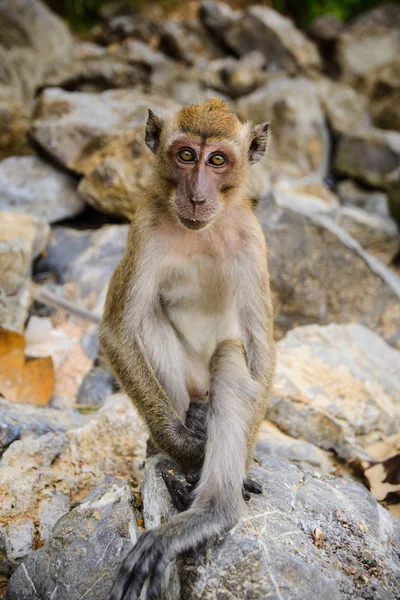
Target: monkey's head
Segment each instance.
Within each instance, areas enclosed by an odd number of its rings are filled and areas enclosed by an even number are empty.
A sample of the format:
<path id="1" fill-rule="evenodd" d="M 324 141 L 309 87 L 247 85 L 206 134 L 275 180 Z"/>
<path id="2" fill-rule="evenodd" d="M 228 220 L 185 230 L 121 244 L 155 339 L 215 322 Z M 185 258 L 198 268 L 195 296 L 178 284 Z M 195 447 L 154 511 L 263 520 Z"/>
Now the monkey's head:
<path id="1" fill-rule="evenodd" d="M 159 116 L 149 109 L 145 138 L 147 145 L 156 156 L 154 165 L 158 180 L 162 183 L 166 205 L 185 227 L 194 230 L 202 229 L 216 219 L 235 199 L 242 198 L 248 177 L 249 167 L 261 159 L 266 149 L 268 133 L 268 122 L 253 128 L 250 123 L 241 123 L 235 114 L 230 112 L 227 104 L 219 98 L 213 98 L 205 102 L 184 107 L 177 113 L 164 117 Z"/>

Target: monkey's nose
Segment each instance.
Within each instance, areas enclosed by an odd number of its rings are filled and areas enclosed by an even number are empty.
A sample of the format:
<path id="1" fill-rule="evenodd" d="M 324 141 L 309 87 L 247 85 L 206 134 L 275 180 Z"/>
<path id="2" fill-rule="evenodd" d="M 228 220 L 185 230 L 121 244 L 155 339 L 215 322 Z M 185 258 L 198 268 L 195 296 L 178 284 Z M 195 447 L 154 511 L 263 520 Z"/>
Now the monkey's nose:
<path id="1" fill-rule="evenodd" d="M 205 203 L 206 199 L 204 196 L 194 196 L 190 198 L 190 202 L 195 205 L 195 206 L 200 205 Z"/>

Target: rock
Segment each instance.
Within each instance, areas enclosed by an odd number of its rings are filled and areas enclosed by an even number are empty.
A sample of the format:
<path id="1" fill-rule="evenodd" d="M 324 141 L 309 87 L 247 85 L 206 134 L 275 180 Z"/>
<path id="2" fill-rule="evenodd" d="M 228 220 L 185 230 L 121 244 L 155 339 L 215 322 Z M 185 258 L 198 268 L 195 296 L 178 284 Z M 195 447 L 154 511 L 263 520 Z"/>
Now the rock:
<path id="1" fill-rule="evenodd" d="M 103 44 L 107 45 L 113 43 L 118 42 L 127 38 L 141 41 L 148 44 L 155 36 L 159 35 L 159 23 L 139 14 L 134 15 L 126 14 L 120 15 L 115 15 L 104 24 L 97 33 L 96 40 Z"/>
<path id="2" fill-rule="evenodd" d="M 272 173 L 280 172 L 292 177 L 301 177 L 312 174 L 322 178 L 326 174 L 329 151 L 329 137 L 325 121 L 313 83 L 305 79 L 291 79 L 283 78 L 272 82 L 238 101 L 237 108 L 240 117 L 258 123 L 270 120 L 272 133 L 268 159 Z"/>
<path id="3" fill-rule="evenodd" d="M 84 597 L 90 600 L 107 600 L 121 562 L 138 538 L 139 532 L 133 508 L 133 496 L 128 483 L 124 480 L 108 477 L 94 488 L 90 494 L 68 514 L 58 520 L 46 545 L 29 555 L 12 576 L 4 599 L 11 600 L 32 600 L 33 597 L 38 598 L 50 597 L 54 600 L 79 600 Z"/>
<path id="4" fill-rule="evenodd" d="M 92 369 L 87 374 L 84 378 L 79 388 L 77 395 L 77 404 L 102 405 L 106 397 L 118 390 L 118 386 L 114 378 L 110 372 L 107 364 L 104 358 L 100 354 L 94 362 Z"/>
<path id="5" fill-rule="evenodd" d="M 400 133 L 372 128 L 361 131 L 349 132 L 339 140 L 334 161 L 334 167 L 337 172 L 354 178 L 370 186 L 386 189 L 390 193 L 395 189 L 395 182 L 400 179 Z"/>
<path id="6" fill-rule="evenodd" d="M 47 433 L 35 439 L 29 438 L 13 442 L 4 453 L 0 461 L 0 494 L 3 500 L 0 510 L 0 546 L 5 547 L 7 558 L 15 562 L 24 557 L 33 549 L 41 547 L 50 537 L 51 530 L 58 519 L 69 511 L 70 503 L 79 500 L 108 474 L 134 481 L 141 480 L 140 466 L 144 458 L 147 434 L 130 400 L 121 393 L 108 398 L 97 413 L 87 425 L 64 432 Z"/>
<path id="7" fill-rule="evenodd" d="M 212 61 L 208 65 L 203 75 L 203 79 L 206 86 L 219 91 L 233 98 L 237 98 L 250 93 L 267 82 L 268 77 L 264 70 L 266 66 L 266 57 L 261 53 L 257 51 L 247 53 L 239 60 L 232 57 L 226 57 Z"/>
<path id="8" fill-rule="evenodd" d="M 168 19 L 160 26 L 160 33 L 159 50 L 163 52 L 168 56 L 174 59 L 183 61 L 190 65 L 195 63 L 200 59 L 211 60 L 220 54 L 212 43 L 212 39 L 207 37 L 202 25 L 196 19 L 188 20 L 178 20 Z"/>
<path id="9" fill-rule="evenodd" d="M 26 404 L 19 404 L 0 398 L 0 457 L 8 446 L 16 440 L 39 437 L 47 433 L 60 431 L 64 432 L 84 424 L 87 419 L 77 411 L 60 411 L 52 408 L 44 407 L 38 407 Z"/>
<path id="10" fill-rule="evenodd" d="M 331 454 L 324 450 L 322 450 L 313 444 L 304 440 L 294 438 L 284 433 L 270 421 L 265 420 L 262 424 L 257 441 L 256 460 L 260 455 L 260 461 L 266 455 L 275 457 L 286 460 L 297 465 L 302 469 L 325 474 L 327 473 L 332 474 L 335 470 L 335 462 Z"/>
<path id="11" fill-rule="evenodd" d="M 10 101 L 0 101 L 0 161 L 8 156 L 21 155 L 27 155 L 32 154 L 33 150 L 29 145 L 26 136 L 29 126 L 29 117 L 25 110 L 18 104 Z"/>
<path id="12" fill-rule="evenodd" d="M 298 180 L 292 180 L 282 176 L 275 179 L 274 184 L 271 190 L 278 206 L 282 207 L 293 208 L 298 212 L 307 214 L 312 213 L 326 213 L 331 214 L 335 213 L 339 205 L 339 202 L 336 196 L 318 180 L 311 178 L 305 178 Z"/>
<path id="13" fill-rule="evenodd" d="M 365 252 L 353 238 L 330 218 L 324 215 L 298 210 L 295 201 L 292 207 L 280 206 L 271 198 L 263 198 L 257 206 L 256 213 L 263 228 L 269 249 L 269 263 L 275 313 L 276 326 L 283 332 L 297 325 L 316 323 L 321 324 L 359 322 L 380 334 L 390 343 L 400 347 L 399 327 L 400 311 L 400 282 L 398 277 L 377 260 Z"/>
<path id="14" fill-rule="evenodd" d="M 348 85 L 343 83 L 331 80 L 327 78 L 322 78 L 315 82 L 317 95 L 332 131 L 337 135 L 350 133 L 367 128 L 371 125 L 371 118 L 367 110 L 368 105 L 367 98 L 358 93 Z"/>
<path id="15" fill-rule="evenodd" d="M 336 42 L 344 28 L 343 22 L 333 14 L 325 14 L 315 19 L 312 23 L 308 30 L 308 33 L 313 39 L 322 44 Z"/>
<path id="16" fill-rule="evenodd" d="M 387 243 L 390 247 L 393 242 L 398 236 L 398 231 L 395 221 L 389 217 L 385 217 L 377 215 L 371 214 L 359 208 L 351 207 L 342 207 L 337 213 L 335 218 L 336 222 L 344 228 L 353 238 L 357 240 L 362 247 L 368 250 L 371 248 L 371 252 L 376 245 L 382 248 Z"/>
<path id="17" fill-rule="evenodd" d="M 339 181 L 337 187 L 337 192 L 341 202 L 345 206 L 352 206 L 360 208 L 370 213 L 373 213 L 382 217 L 389 217 L 390 215 L 387 196 L 385 193 L 377 190 L 363 189 L 350 179 Z"/>
<path id="18" fill-rule="evenodd" d="M 394 61 L 377 70 L 369 79 L 368 95 L 370 100 L 370 108 L 375 125 L 381 128 L 400 131 L 400 110 L 399 106 L 400 88 L 400 59 L 398 56 Z"/>
<path id="19" fill-rule="evenodd" d="M 325 327 L 314 325 L 293 329 L 278 344 L 278 357 L 274 391 L 268 410 L 268 418 L 287 434 L 304 439 L 326 450 L 333 450 L 341 459 L 359 466 L 368 455 L 365 448 L 397 432 L 397 425 L 400 415 L 400 383 L 396 374 L 400 366 L 400 352 L 387 345 L 379 336 L 360 324 L 340 325 L 331 324 Z"/>
<path id="20" fill-rule="evenodd" d="M 12 157 L 0 162 L 0 209 L 10 211 L 21 211 L 41 218 L 50 223 L 79 214 L 84 209 L 84 204 L 77 194 L 75 180 L 64 173 L 59 172 L 39 158 L 31 156 Z"/>
<path id="21" fill-rule="evenodd" d="M 49 233 L 49 226 L 41 219 L 22 213 L 0 212 L 0 322 L 3 327 L 21 332 L 27 317 L 31 299 L 29 285 L 33 260 L 45 249 Z"/>
<path id="22" fill-rule="evenodd" d="M 71 284 L 69 291 L 71 299 L 90 309 L 101 311 L 103 298 L 112 274 L 121 258 L 126 245 L 129 227 L 128 225 L 106 225 L 96 230 L 88 230 L 78 231 L 64 227 L 57 227 L 52 230 L 51 237 L 44 256 L 39 260 L 36 266 L 36 273 L 53 274 L 61 284 Z"/>
<path id="23" fill-rule="evenodd" d="M 35 273 L 54 273 L 59 281 L 63 282 L 65 274 L 73 261 L 89 247 L 93 236 L 93 231 L 89 230 L 75 230 L 67 227 L 59 226 L 52 228 L 49 241 L 46 249 L 46 253 L 39 259 L 36 265 Z"/>
<path id="24" fill-rule="evenodd" d="M 81 253 L 69 262 L 62 279 L 63 283 L 75 283 L 72 299 L 90 309 L 96 308 L 97 312 L 101 310 L 110 278 L 120 260 L 125 249 L 129 229 L 128 225 L 108 225 L 97 230 L 90 236 L 90 245 Z"/>
<path id="25" fill-rule="evenodd" d="M 148 95 L 132 90 L 114 90 L 96 94 L 77 92 L 66 92 L 59 89 L 49 89 L 44 92 L 39 100 L 36 112 L 37 117 L 32 126 L 30 134 L 35 143 L 58 163 L 74 172 L 84 176 L 79 185 L 79 193 L 89 204 L 106 213 L 129 218 L 133 216 L 137 199 L 143 190 L 147 181 L 146 167 L 148 166 L 150 152 L 145 145 L 143 129 L 149 107 L 159 110 L 166 109 L 176 109 L 177 105 L 172 101 Z"/>
<path id="26" fill-rule="evenodd" d="M 70 91 L 97 92 L 115 88 L 127 88 L 136 87 L 140 89 L 144 86 L 149 84 L 153 70 L 160 67 L 161 58 L 165 64 L 166 59 L 159 53 L 153 51 L 147 46 L 141 42 L 131 41 L 121 45 L 112 45 L 106 48 L 92 43 L 85 42 L 75 45 L 73 60 L 63 68 L 51 73 L 44 83 L 42 87 L 61 87 Z"/>
<path id="27" fill-rule="evenodd" d="M 347 26 L 341 34 L 337 44 L 338 60 L 341 68 L 343 80 L 361 91 L 367 91 L 370 86 L 370 80 L 374 78 L 375 72 L 381 68 L 395 61 L 398 57 L 400 49 L 400 38 L 398 34 L 400 26 L 400 7 L 394 4 L 382 5 L 363 13 Z"/>
<path id="28" fill-rule="evenodd" d="M 389 209 L 393 218 L 400 224 L 400 133 L 371 128 L 366 130 L 345 136 L 340 140 L 337 148 L 334 165 L 336 172 L 351 176 L 367 185 L 384 189 L 387 194 Z"/>
<path id="29" fill-rule="evenodd" d="M 181 557 L 171 565 L 164 578 L 164 599 L 183 598 L 187 600 L 220 598 L 303 598 L 318 600 L 322 597 L 331 600 L 375 597 L 379 600 L 395 600 L 400 592 L 400 562 L 396 552 L 400 539 L 400 522 L 380 506 L 364 486 L 347 478 L 338 478 L 327 475 L 312 474 L 277 457 L 259 454 L 261 465 L 253 468 L 252 475 L 263 484 L 263 495 L 251 497 L 247 513 L 233 530 L 204 546 Z M 143 490 L 145 525 L 150 528 L 172 511 L 162 478 L 155 475 L 159 458 L 155 457 L 146 462 L 146 486 Z"/>
<path id="30" fill-rule="evenodd" d="M 47 75 L 54 67 L 67 63 L 71 58 L 73 39 L 66 26 L 61 19 L 51 12 L 49 8 L 39 0 L 16 0 L 11 3 L 7 0 L 0 0 L 0 62 L 2 66 L 2 75 L 0 89 L 0 98 L 9 100 L 26 107 L 31 103 L 37 88 Z"/>
<path id="31" fill-rule="evenodd" d="M 289 75 L 306 74 L 311 75 L 321 70 L 321 60 L 316 46 L 299 30 L 295 27 L 292 21 L 274 10 L 264 6 L 251 6 L 245 11 L 231 11 L 226 7 L 216 6 L 216 2 L 207 1 L 202 3 L 200 15 L 202 21 L 205 25 L 222 43 L 226 47 L 237 56 L 241 56 L 253 50 L 259 50 L 268 58 L 270 70 L 276 70 L 281 69 Z"/>
<path id="32" fill-rule="evenodd" d="M 316 18 L 311 24 L 307 31 L 308 35 L 316 44 L 323 59 L 324 72 L 336 80 L 339 73 L 336 57 L 336 47 L 339 36 L 344 28 L 344 24 L 334 14 L 325 14 Z"/>

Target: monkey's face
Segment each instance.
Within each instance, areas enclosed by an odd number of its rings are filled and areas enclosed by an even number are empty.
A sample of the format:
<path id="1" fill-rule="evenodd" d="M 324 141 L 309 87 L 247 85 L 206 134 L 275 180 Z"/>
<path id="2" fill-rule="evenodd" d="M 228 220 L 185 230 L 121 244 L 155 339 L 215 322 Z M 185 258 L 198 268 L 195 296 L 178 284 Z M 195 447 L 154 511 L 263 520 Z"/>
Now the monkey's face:
<path id="1" fill-rule="evenodd" d="M 196 230 L 201 229 L 208 225 L 222 212 L 227 201 L 226 195 L 238 182 L 237 172 L 238 160 L 237 151 L 226 141 L 201 140 L 186 135 L 180 137 L 168 148 L 168 157 L 171 168 L 171 178 L 174 183 L 174 189 L 170 199 L 172 207 L 175 211 L 181 223 L 187 228 Z"/>
<path id="2" fill-rule="evenodd" d="M 184 107 L 177 113 L 166 118 L 159 117 L 150 110 L 146 128 L 146 144 L 156 155 L 155 172 L 162 185 L 161 193 L 170 212 L 188 229 L 198 230 L 207 226 L 223 213 L 232 201 L 242 198 L 244 194 L 238 194 L 239 189 L 244 190 L 250 165 L 258 161 L 264 153 L 266 147 L 268 125 L 264 124 L 252 130 L 249 123 L 242 124 L 236 116 L 230 112 L 226 103 L 216 97 L 206 102 Z"/>

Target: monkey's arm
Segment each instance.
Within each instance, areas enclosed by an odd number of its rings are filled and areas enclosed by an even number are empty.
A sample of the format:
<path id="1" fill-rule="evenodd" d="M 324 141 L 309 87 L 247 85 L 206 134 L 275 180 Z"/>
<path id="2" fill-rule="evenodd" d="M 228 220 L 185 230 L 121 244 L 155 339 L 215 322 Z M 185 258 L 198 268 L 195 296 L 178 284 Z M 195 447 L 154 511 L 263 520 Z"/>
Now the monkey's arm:
<path id="1" fill-rule="evenodd" d="M 147 270 L 141 282 L 140 275 L 144 271 L 137 266 L 129 248 L 138 250 L 134 230 L 124 257 L 111 279 L 105 310 L 99 333 L 100 343 L 114 373 L 124 390 L 136 405 L 140 414 L 147 424 L 153 441 L 159 448 L 185 467 L 201 466 L 204 454 L 205 438 L 201 431 L 197 435 L 184 424 L 184 417 L 190 398 L 183 387 L 184 378 L 178 370 L 183 364 L 179 355 L 179 346 L 174 331 L 157 307 L 157 295 L 150 284 L 151 270 Z"/>
<path id="2" fill-rule="evenodd" d="M 268 398 L 271 390 L 275 371 L 275 346 L 273 338 L 273 313 L 267 262 L 267 252 L 262 231 L 257 222 L 256 246 L 253 252 L 253 257 L 246 269 L 246 282 L 245 291 L 241 300 L 241 318 L 244 335 L 244 342 L 248 367 L 252 377 L 262 385 L 263 393 L 253 411 L 251 427 L 248 442 L 248 468 L 251 464 L 260 423 L 265 417 Z"/>

